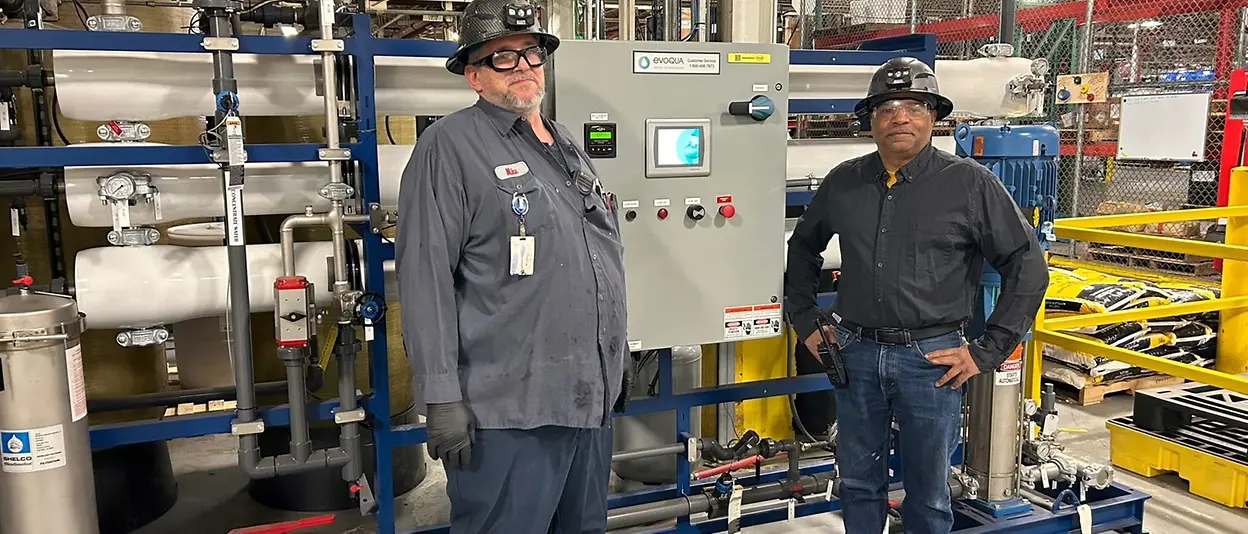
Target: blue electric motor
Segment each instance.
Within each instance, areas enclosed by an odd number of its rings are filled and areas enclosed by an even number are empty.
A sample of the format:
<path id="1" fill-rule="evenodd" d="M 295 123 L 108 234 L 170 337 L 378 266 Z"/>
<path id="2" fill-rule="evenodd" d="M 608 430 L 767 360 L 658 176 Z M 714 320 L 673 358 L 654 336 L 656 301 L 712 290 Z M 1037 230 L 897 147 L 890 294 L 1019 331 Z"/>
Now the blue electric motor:
<path id="1" fill-rule="evenodd" d="M 974 126 L 959 124 L 955 131 L 956 152 L 958 156 L 971 158 L 986 166 L 1000 179 L 1015 201 L 1036 229 L 1040 243 L 1046 249 L 1054 239 L 1053 228 L 1057 207 L 1058 166 L 1057 159 L 1060 154 L 1059 130 L 1049 125 L 995 126 Z"/>

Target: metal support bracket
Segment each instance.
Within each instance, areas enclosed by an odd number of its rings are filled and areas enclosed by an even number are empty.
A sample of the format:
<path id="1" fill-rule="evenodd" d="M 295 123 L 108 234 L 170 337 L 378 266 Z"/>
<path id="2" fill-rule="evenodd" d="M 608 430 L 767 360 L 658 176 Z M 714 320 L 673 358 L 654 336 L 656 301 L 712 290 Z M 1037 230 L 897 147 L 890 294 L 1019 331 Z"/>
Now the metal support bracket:
<path id="1" fill-rule="evenodd" d="M 134 227 L 136 228 L 125 228 L 118 230 L 110 230 L 106 236 L 109 243 L 115 246 L 149 246 L 157 243 L 161 236 L 160 232 L 155 228 Z"/>
<path id="2" fill-rule="evenodd" d="M 238 38 L 224 37 L 205 37 L 201 44 L 204 49 L 210 51 L 237 51 L 240 46 Z"/>
<path id="3" fill-rule="evenodd" d="M 128 32 L 138 32 L 142 31 L 142 23 L 138 18 L 130 15 L 118 14 L 98 14 L 87 17 L 86 28 L 91 31 Z"/>
<path id="4" fill-rule="evenodd" d="M 169 331 L 162 327 L 151 328 L 130 330 L 119 332 L 116 337 L 117 344 L 122 347 L 143 347 L 165 343 L 169 338 Z"/>
<path id="5" fill-rule="evenodd" d="M 103 141 L 108 142 L 138 142 L 145 141 L 151 136 L 152 132 L 150 126 L 145 123 L 140 122 L 122 121 L 112 121 L 105 124 L 101 124 L 96 131 L 97 137 Z"/>
<path id="6" fill-rule="evenodd" d="M 383 210 L 378 203 L 370 203 L 369 210 L 369 219 L 370 231 L 374 234 L 381 234 L 381 232 L 397 224 L 399 214 L 395 211 Z"/>
<path id="7" fill-rule="evenodd" d="M 231 434 L 235 436 L 251 435 L 263 433 L 265 429 L 263 419 L 245 423 L 235 422 L 231 424 Z"/>
<path id="8" fill-rule="evenodd" d="M 331 201 L 342 201 L 352 197 L 355 193 L 354 189 L 351 185 L 344 183 L 332 183 L 322 186 L 318 191 L 319 195 Z"/>
<path id="9" fill-rule="evenodd" d="M 341 425 L 341 424 L 356 423 L 364 420 L 366 416 L 365 410 L 361 407 L 348 411 L 334 411 L 334 419 L 335 423 Z"/>
<path id="10" fill-rule="evenodd" d="M 345 49 L 345 44 L 343 40 L 333 39 L 315 39 L 311 41 L 311 49 L 315 52 L 343 52 Z"/>
<path id="11" fill-rule="evenodd" d="M 325 161 L 335 160 L 344 161 L 350 160 L 351 156 L 350 150 L 346 148 L 341 148 L 333 149 L 323 148 L 318 150 L 318 158 Z"/>

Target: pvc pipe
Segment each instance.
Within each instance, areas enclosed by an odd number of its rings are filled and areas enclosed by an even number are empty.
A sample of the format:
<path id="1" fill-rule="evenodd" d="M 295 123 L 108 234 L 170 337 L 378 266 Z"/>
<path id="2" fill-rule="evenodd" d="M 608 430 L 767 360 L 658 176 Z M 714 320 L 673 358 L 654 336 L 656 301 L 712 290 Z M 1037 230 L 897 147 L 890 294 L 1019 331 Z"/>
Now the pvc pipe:
<path id="1" fill-rule="evenodd" d="M 606 530 L 610 531 L 707 512 L 711 507 L 711 498 L 702 492 L 684 497 L 611 510 L 608 516 Z M 771 500 L 786 499 L 789 495 L 789 491 L 781 481 L 747 488 L 742 495 L 742 504 L 746 505 Z M 813 495 L 823 493 L 836 475 L 829 473 L 802 476 L 796 483 L 802 489 L 798 492 L 803 495 Z"/>
<path id="2" fill-rule="evenodd" d="M 211 54 L 192 53 L 146 53 L 55 50 L 53 54 L 60 109 L 67 118 L 92 121 L 124 120 L 149 121 L 214 114 L 215 108 L 211 89 L 205 82 L 213 77 Z M 239 88 L 240 112 L 243 116 L 303 116 L 324 114 L 324 99 L 317 94 L 316 56 L 308 55 L 268 55 L 232 54 Z M 472 105 L 478 97 L 461 78 L 445 70 L 445 57 L 378 57 L 376 61 L 376 106 L 379 115 L 411 115 L 442 116 Z M 955 103 L 955 111 L 990 117 L 1018 116 L 1027 109 L 1027 99 L 1010 96 L 1007 86 L 1011 79 L 1030 72 L 1031 60 L 1024 58 L 979 58 L 971 60 L 942 60 L 933 65 L 940 78 L 942 92 Z M 863 99 L 875 66 L 792 65 L 788 80 L 791 99 Z M 123 94 L 127 97 L 99 107 L 99 95 Z M 568 41 L 561 46 L 594 46 Z"/>
<path id="3" fill-rule="evenodd" d="M 168 245 L 153 245 L 142 247 L 100 247 L 83 250 L 76 255 L 75 293 L 89 329 L 140 327 L 174 323 L 194 318 L 218 316 L 227 313 L 228 275 L 226 247 L 183 247 Z M 272 282 L 283 274 L 279 244 L 248 244 L 246 272 L 249 280 L 250 312 L 268 312 L 274 309 Z M 328 242 L 295 243 L 295 270 L 314 284 L 315 300 L 318 306 L 328 305 L 332 301 L 326 259 L 332 255 L 332 244 Z"/>
<path id="4" fill-rule="evenodd" d="M 118 397 L 92 399 L 88 401 L 88 412 L 100 412 L 119 411 L 140 408 L 170 406 L 185 403 L 202 403 L 215 400 L 234 400 L 236 396 L 236 388 L 232 386 L 166 391 Z M 258 395 L 282 394 L 287 391 L 287 381 L 275 381 L 256 384 L 255 389 Z"/>
<path id="5" fill-rule="evenodd" d="M 675 444 L 624 451 L 612 455 L 612 462 L 621 462 L 647 458 L 660 456 L 664 456 L 683 453 L 687 451 L 687 444 Z"/>

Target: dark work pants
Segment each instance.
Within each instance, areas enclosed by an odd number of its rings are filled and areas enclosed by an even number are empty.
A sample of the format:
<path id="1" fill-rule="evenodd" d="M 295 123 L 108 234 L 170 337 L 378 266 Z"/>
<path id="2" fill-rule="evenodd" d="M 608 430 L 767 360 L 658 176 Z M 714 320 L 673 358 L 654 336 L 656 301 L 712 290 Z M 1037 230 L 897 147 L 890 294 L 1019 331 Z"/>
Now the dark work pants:
<path id="1" fill-rule="evenodd" d="M 831 389 L 819 391 L 797 394 L 794 401 L 796 411 L 795 420 L 799 420 L 809 433 L 818 439 L 824 439 L 832 423 L 836 421 L 836 399 L 835 394 Z M 818 374 L 825 374 L 823 366 L 810 352 L 803 343 L 798 342 L 796 347 L 795 362 L 797 375 Z M 796 437 L 802 438 L 803 434 L 795 422 L 792 426 Z"/>
<path id="2" fill-rule="evenodd" d="M 608 491 L 613 443 L 610 425 L 596 429 L 581 429 L 547 426 L 529 430 L 478 430 L 469 465 L 463 468 L 447 469 L 447 492 L 451 505 L 451 534 L 564 534 L 605 533 Z"/>

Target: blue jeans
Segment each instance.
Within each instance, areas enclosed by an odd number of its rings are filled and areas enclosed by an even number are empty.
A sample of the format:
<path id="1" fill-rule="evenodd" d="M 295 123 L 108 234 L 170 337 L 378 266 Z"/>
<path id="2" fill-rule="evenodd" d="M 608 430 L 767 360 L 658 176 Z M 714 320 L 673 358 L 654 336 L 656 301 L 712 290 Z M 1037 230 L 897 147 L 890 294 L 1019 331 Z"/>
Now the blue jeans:
<path id="1" fill-rule="evenodd" d="M 934 385 L 950 368 L 928 362 L 924 354 L 942 349 L 955 348 L 964 344 L 961 332 L 956 332 L 903 345 L 882 345 L 838 326 L 837 331 L 849 380 L 848 387 L 836 389 L 838 415 L 837 464 L 842 483 L 840 495 L 846 533 L 874 534 L 883 532 L 888 505 L 889 463 L 891 424 L 895 417 L 899 431 L 898 445 L 905 496 L 901 512 L 906 534 L 947 534 L 952 530 L 953 518 L 947 482 L 951 471 L 950 457 L 960 441 L 962 390 Z"/>

